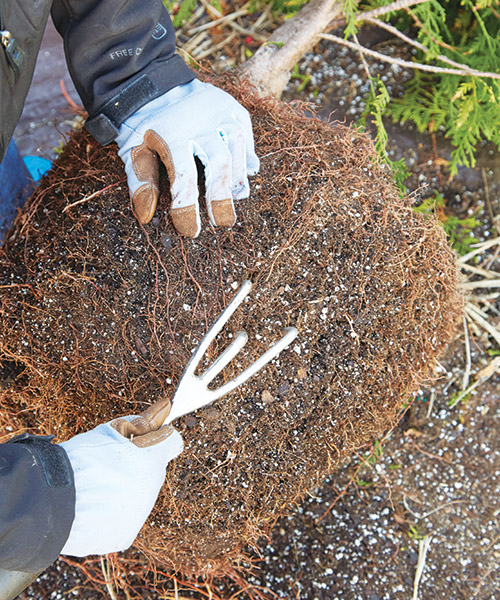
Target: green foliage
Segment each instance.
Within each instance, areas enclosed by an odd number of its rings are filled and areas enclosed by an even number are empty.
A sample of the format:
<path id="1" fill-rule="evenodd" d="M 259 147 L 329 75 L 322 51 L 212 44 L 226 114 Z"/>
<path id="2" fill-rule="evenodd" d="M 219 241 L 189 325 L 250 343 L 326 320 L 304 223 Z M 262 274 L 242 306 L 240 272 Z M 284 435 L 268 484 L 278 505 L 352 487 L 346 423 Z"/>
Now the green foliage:
<path id="1" fill-rule="evenodd" d="M 346 20 L 346 27 L 344 32 L 344 36 L 346 39 L 352 35 L 355 35 L 357 32 L 356 19 L 359 13 L 359 0 L 344 0 L 343 9 L 343 14 Z"/>
<path id="2" fill-rule="evenodd" d="M 371 487 L 374 484 L 371 482 L 367 481 L 360 478 L 356 478 L 355 481 L 356 485 L 360 487 L 367 488 Z"/>
<path id="3" fill-rule="evenodd" d="M 377 150 L 381 158 L 393 169 L 398 186 L 403 190 L 406 170 L 403 162 L 391 162 L 386 155 L 387 136 L 382 118 L 390 114 L 395 121 L 412 121 L 420 131 L 442 131 L 451 141 L 453 149 L 449 166 L 451 174 L 455 174 L 460 165 L 474 166 L 476 153 L 483 141 L 490 141 L 500 149 L 500 80 L 489 77 L 480 77 L 468 74 L 438 74 L 415 70 L 414 74 L 401 98 L 392 98 L 380 79 L 373 80 L 362 121 L 366 124 L 368 116 L 377 130 Z M 498 0 L 429 0 L 409 8 L 388 13 L 382 17 L 428 48 L 428 52 L 416 51 L 414 62 L 430 64 L 437 67 L 454 68 L 441 60 L 440 55 L 465 66 L 464 72 L 469 69 L 500 74 L 500 20 L 498 10 Z M 344 33 L 346 38 L 357 33 L 356 20 L 363 12 L 391 4 L 394 0 L 343 0 L 343 11 L 346 22 Z M 292 17 L 309 0 L 252 0 L 250 11 L 257 11 L 270 4 L 275 16 Z M 198 4 L 197 0 L 163 0 L 172 15 L 174 26 L 179 27 L 191 18 Z M 220 8 L 219 0 L 210 0 L 211 5 Z"/>
<path id="4" fill-rule="evenodd" d="M 415 75 L 409 83 L 402 98 L 394 100 L 388 105 L 387 110 L 395 120 L 414 122 L 420 132 L 442 130 L 454 147 L 451 157 L 450 172 L 455 175 L 459 165 L 474 166 L 476 152 L 483 139 L 492 142 L 500 149 L 500 80 L 470 75 L 432 74 L 415 71 Z M 469 0 L 430 0 L 408 10 L 419 24 L 413 30 L 414 36 L 430 50 L 426 53 L 418 52 L 415 59 L 419 62 L 449 68 L 449 64 L 442 62 L 437 56 L 444 56 L 476 71 L 500 73 L 500 21 L 492 0 L 481 0 L 475 5 Z"/>
<path id="5" fill-rule="evenodd" d="M 388 137 L 383 120 L 383 116 L 385 113 L 390 100 L 389 92 L 379 76 L 375 79 L 371 77 L 369 94 L 365 102 L 365 107 L 362 115 L 358 122 L 359 126 L 364 129 L 367 127 L 367 121 L 369 117 L 376 130 L 375 148 L 381 160 L 387 164 L 392 169 L 396 184 L 402 193 L 405 193 L 404 181 L 409 176 L 404 159 L 397 161 L 390 160 L 387 154 L 386 149 Z"/>
<path id="6" fill-rule="evenodd" d="M 422 27 L 417 30 L 417 37 L 418 41 L 427 47 L 429 51 L 426 56 L 427 62 L 435 59 L 438 55 L 442 53 L 439 42 L 442 41 L 441 30 L 446 34 L 446 28 L 442 28 L 446 21 L 446 12 L 443 6 L 436 0 L 431 0 L 416 6 L 412 9 L 413 15 L 421 22 Z"/>
<path id="7" fill-rule="evenodd" d="M 273 9 L 276 13 L 280 13 L 285 15 L 289 17 L 297 13 L 303 5 L 307 3 L 310 0 L 272 0 Z"/>
<path id="8" fill-rule="evenodd" d="M 296 64 L 293 69 L 291 73 L 291 79 L 295 79 L 300 80 L 301 83 L 299 85 L 297 89 L 297 92 L 302 92 L 312 77 L 312 75 L 306 75 L 299 72 L 299 68 L 298 64 Z"/>
<path id="9" fill-rule="evenodd" d="M 285 18 L 290 18 L 300 10 L 309 0 L 252 0 L 250 7 L 250 12 L 255 12 L 261 9 L 265 5 L 270 5 L 275 16 L 285 16 Z"/>
<path id="10" fill-rule="evenodd" d="M 172 0 L 163 0 L 163 3 L 169 12 L 174 26 L 176 29 L 180 27 L 191 18 L 197 6 L 198 0 L 182 0 L 178 1 Z"/>
<path id="11" fill-rule="evenodd" d="M 473 244 L 479 242 L 472 233 L 473 229 L 479 226 L 480 224 L 475 215 L 461 219 L 453 215 L 446 212 L 445 200 L 441 194 L 435 192 L 434 196 L 426 199 L 418 206 L 414 208 L 415 212 L 422 214 L 435 214 L 445 231 L 452 246 L 459 255 L 463 256 L 471 251 Z"/>
<path id="12" fill-rule="evenodd" d="M 271 41 L 268 41 L 264 42 L 265 47 L 266 46 L 274 46 L 279 49 L 283 47 L 285 43 L 286 42 Z"/>
<path id="13" fill-rule="evenodd" d="M 59 156 L 61 155 L 65 147 L 65 143 L 62 139 L 57 146 L 53 147 L 53 150 L 56 155 Z"/>
<path id="14" fill-rule="evenodd" d="M 415 525 L 410 525 L 408 533 L 408 537 L 411 539 L 416 540 L 420 540 L 424 539 L 425 535 L 425 534 L 421 533 L 417 524 L 413 524 Z"/>
<path id="15" fill-rule="evenodd" d="M 450 399 L 447 401 L 447 405 L 449 408 L 453 408 L 459 404 L 460 402 L 464 402 L 466 406 L 470 399 L 470 393 L 458 392 L 453 392 L 451 395 Z"/>
<path id="16" fill-rule="evenodd" d="M 371 465 L 375 465 L 377 463 L 378 459 L 382 457 L 383 455 L 383 448 L 382 444 L 379 439 L 375 441 L 372 451 L 367 455 L 366 462 Z"/>

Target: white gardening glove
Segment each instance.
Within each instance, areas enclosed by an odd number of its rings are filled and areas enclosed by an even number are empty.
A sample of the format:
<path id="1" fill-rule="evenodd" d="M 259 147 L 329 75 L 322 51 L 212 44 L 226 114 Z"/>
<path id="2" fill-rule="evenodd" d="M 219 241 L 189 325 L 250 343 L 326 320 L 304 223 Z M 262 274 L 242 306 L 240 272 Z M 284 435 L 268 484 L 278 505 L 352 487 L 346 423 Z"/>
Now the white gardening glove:
<path id="1" fill-rule="evenodd" d="M 148 419 L 147 411 L 140 416 L 125 417 L 99 426 L 88 432 L 80 434 L 61 444 L 68 455 L 74 472 L 76 495 L 75 517 L 69 537 L 60 553 L 75 556 L 83 556 L 121 551 L 130 547 L 153 507 L 164 480 L 167 464 L 183 451 L 182 437 L 171 425 L 157 430 L 153 419 Z M 137 435 L 131 440 L 118 431 L 129 435 L 135 431 Z"/>
<path id="2" fill-rule="evenodd" d="M 166 167 L 171 187 L 172 202 L 170 213 L 174 226 L 179 234 L 193 238 L 198 236 L 201 226 L 198 199 L 197 172 L 195 156 L 202 162 L 205 172 L 207 210 L 213 226 L 232 226 L 236 219 L 233 201 L 249 197 L 248 175 L 255 175 L 259 169 L 259 160 L 255 154 L 250 114 L 229 94 L 214 86 L 195 80 L 176 87 L 142 107 L 122 124 L 116 141 L 119 147 L 119 154 L 125 164 L 129 188 L 136 216 L 141 224 L 146 224 L 151 220 L 156 208 L 159 192 L 159 158 Z"/>

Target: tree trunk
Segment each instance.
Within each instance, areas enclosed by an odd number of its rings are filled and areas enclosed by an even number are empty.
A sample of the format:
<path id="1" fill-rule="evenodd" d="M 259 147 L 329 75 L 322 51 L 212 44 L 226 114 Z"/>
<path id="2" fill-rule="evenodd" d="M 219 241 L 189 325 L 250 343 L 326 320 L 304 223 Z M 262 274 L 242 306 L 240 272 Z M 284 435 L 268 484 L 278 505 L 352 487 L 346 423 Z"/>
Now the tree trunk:
<path id="1" fill-rule="evenodd" d="M 303 55 L 318 41 L 318 37 L 328 26 L 330 22 L 341 14 L 343 4 L 338 0 L 313 0 L 307 4 L 292 18 L 288 20 L 274 32 L 252 57 L 237 69 L 238 74 L 253 84 L 261 96 L 271 96 L 279 98 L 290 77 L 291 70 Z"/>

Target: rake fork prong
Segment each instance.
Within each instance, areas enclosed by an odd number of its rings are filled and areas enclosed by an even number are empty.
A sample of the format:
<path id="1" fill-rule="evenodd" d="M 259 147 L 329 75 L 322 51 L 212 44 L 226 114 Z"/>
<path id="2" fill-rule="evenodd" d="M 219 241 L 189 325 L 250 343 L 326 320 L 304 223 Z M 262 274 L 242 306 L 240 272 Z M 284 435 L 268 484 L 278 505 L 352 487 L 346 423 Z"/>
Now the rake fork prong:
<path id="1" fill-rule="evenodd" d="M 214 362 L 200 377 L 200 378 L 207 386 L 233 359 L 245 345 L 248 339 L 248 336 L 245 331 L 240 331 L 236 333 L 235 337 L 231 343 L 218 357 Z"/>
<path id="2" fill-rule="evenodd" d="M 209 346 L 250 291 L 252 285 L 250 281 L 245 281 L 233 299 L 209 330 L 192 356 L 180 380 L 176 391 L 172 399 L 172 406 L 169 414 L 164 421 L 165 426 L 180 417 L 205 406 L 228 393 L 246 381 L 261 369 L 291 343 L 298 333 L 295 327 L 284 328 L 284 336 L 246 369 L 234 378 L 215 390 L 208 389 L 208 384 L 222 371 L 244 346 L 248 338 L 246 332 L 242 331 L 238 332 L 232 342 L 206 370 L 201 376 L 196 376 L 195 371 Z"/>
<path id="3" fill-rule="evenodd" d="M 214 400 L 228 393 L 244 383 L 261 369 L 274 358 L 295 339 L 299 331 L 294 327 L 288 327 L 283 330 L 285 333 L 281 339 L 271 347 L 246 369 L 230 381 L 213 391 L 215 395 Z"/>
<path id="4" fill-rule="evenodd" d="M 186 375 L 193 375 L 198 365 L 209 346 L 251 290 L 252 284 L 250 280 L 245 280 L 235 296 L 214 323 L 201 341 L 198 347 L 192 356 L 185 370 L 183 377 Z"/>

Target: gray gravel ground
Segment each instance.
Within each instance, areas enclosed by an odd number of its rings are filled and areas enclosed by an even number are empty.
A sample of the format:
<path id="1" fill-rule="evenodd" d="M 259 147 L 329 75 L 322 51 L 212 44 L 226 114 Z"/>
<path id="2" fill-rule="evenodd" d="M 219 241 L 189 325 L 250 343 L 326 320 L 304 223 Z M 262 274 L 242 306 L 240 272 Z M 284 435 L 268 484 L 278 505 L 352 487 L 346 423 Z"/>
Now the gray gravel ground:
<path id="1" fill-rule="evenodd" d="M 500 580 L 498 570 L 500 558 L 499 499 L 500 493 L 500 452 L 497 433 L 500 422 L 500 395 L 493 385 L 483 389 L 465 405 L 451 410 L 446 403 L 449 394 L 443 392 L 447 379 L 453 376 L 453 368 L 436 388 L 436 399 L 429 416 L 428 392 L 418 397 L 400 425 L 384 443 L 381 455 L 355 473 L 362 462 L 358 459 L 328 480 L 289 517 L 278 524 L 268 545 L 262 547 L 264 565 L 255 582 L 268 587 L 283 598 L 385 600 L 412 598 L 420 539 L 427 537 L 431 540 L 417 598 L 470 599 L 500 598 Z M 460 361 L 460 348 L 458 344 L 450 360 Z M 347 492 L 335 503 L 348 484 Z"/>

